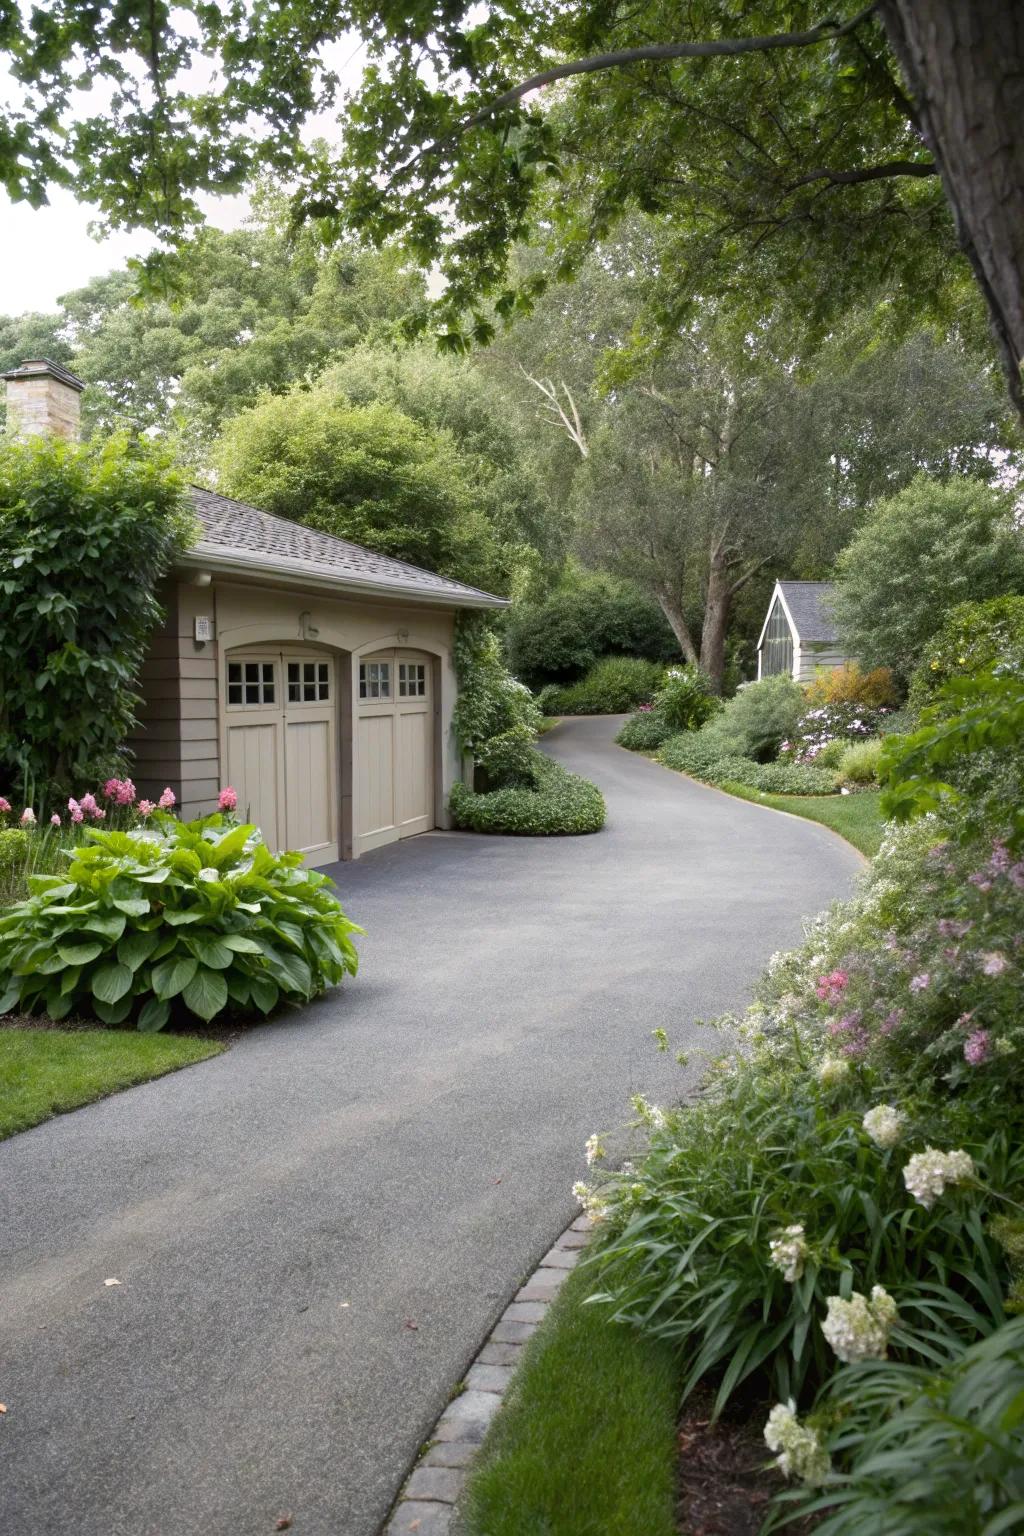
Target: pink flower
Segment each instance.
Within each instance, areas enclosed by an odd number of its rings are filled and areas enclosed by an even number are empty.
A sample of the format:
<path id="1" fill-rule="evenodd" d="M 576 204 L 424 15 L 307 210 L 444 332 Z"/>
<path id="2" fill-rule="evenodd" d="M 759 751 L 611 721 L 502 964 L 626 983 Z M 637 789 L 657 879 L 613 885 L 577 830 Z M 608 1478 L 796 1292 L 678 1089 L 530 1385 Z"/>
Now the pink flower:
<path id="1" fill-rule="evenodd" d="M 166 787 L 159 798 L 158 804 L 161 809 L 169 810 L 173 808 L 176 802 L 176 796 L 170 787 Z"/>
<path id="2" fill-rule="evenodd" d="M 84 814 L 79 802 L 72 797 L 67 801 L 72 823 L 79 824 L 84 820 Z"/>
<path id="3" fill-rule="evenodd" d="M 1024 890 L 1024 860 L 1011 866 L 1007 872 L 1008 877 L 1017 889 Z"/>
<path id="4" fill-rule="evenodd" d="M 105 783 L 103 792 L 106 799 L 114 800 L 117 805 L 121 806 L 130 805 L 135 801 L 136 789 L 130 778 L 123 780 L 112 778 Z"/>
<path id="5" fill-rule="evenodd" d="M 238 801 L 237 793 L 233 787 L 227 786 L 221 790 L 218 801 L 219 809 L 226 812 L 232 812 L 236 809 Z"/>
<path id="6" fill-rule="evenodd" d="M 110 799 L 114 799 L 120 787 L 120 781 L 115 778 L 109 778 L 103 786 L 103 793 L 105 798 Z"/>
<path id="7" fill-rule="evenodd" d="M 976 1066 L 982 1064 L 987 1060 L 990 1054 L 990 1036 L 987 1030 L 978 1030 L 969 1037 L 964 1046 L 964 1056 L 969 1065 Z"/>
<path id="8" fill-rule="evenodd" d="M 917 975 L 912 978 L 909 984 L 911 992 L 916 993 L 922 992 L 930 986 L 931 982 L 930 974 L 926 972 Z"/>
<path id="9" fill-rule="evenodd" d="M 850 978 L 847 972 L 841 969 L 837 969 L 819 978 L 816 988 L 816 993 L 819 999 L 831 1003 L 839 1002 Z"/>
<path id="10" fill-rule="evenodd" d="M 156 808 L 155 803 L 147 799 L 143 799 L 138 802 L 138 811 L 141 816 L 145 818 L 151 815 Z"/>
<path id="11" fill-rule="evenodd" d="M 21 814 L 20 821 L 22 825 L 29 826 L 34 825 L 36 821 L 35 813 L 31 807 L 26 807 Z"/>
<path id="12" fill-rule="evenodd" d="M 54 813 L 50 819 L 52 826 L 59 827 L 61 824 L 61 818 L 58 813 Z"/>
<path id="13" fill-rule="evenodd" d="M 882 1022 L 880 1028 L 882 1033 L 886 1035 L 891 1035 L 896 1029 L 902 1021 L 904 1016 L 904 1009 L 898 1008 L 891 1011 Z"/>
<path id="14" fill-rule="evenodd" d="M 0 796 L 0 814 L 6 814 L 11 812 L 12 808 L 11 803 L 4 797 Z"/>
<path id="15" fill-rule="evenodd" d="M 90 793 L 87 793 L 81 797 L 80 806 L 81 810 L 95 819 L 99 808 L 94 796 Z"/>
<path id="16" fill-rule="evenodd" d="M 996 951 L 985 953 L 982 958 L 982 964 L 981 968 L 984 974 L 993 977 L 1001 975 L 1009 967 L 1009 961 L 1002 953 Z"/>
<path id="17" fill-rule="evenodd" d="M 944 918 L 939 920 L 937 928 L 940 935 L 947 938 L 963 938 L 972 926 L 971 922 Z"/>
<path id="18" fill-rule="evenodd" d="M 984 893 L 990 891 L 992 887 L 992 881 L 986 877 L 984 873 L 980 872 L 976 872 L 968 877 L 968 881 L 978 889 Z"/>

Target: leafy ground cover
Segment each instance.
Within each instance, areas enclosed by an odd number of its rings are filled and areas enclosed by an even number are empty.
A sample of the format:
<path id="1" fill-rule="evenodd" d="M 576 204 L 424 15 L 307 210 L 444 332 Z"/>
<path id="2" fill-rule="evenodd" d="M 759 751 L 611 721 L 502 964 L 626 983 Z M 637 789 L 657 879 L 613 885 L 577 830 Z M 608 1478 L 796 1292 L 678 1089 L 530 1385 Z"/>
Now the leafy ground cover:
<path id="1" fill-rule="evenodd" d="M 604 1311 L 583 1305 L 592 1283 L 584 1266 L 571 1276 L 541 1329 L 528 1346 L 509 1393 L 467 1487 L 462 1507 L 466 1536 L 650 1536 L 675 1536 L 675 1424 L 680 1384 L 673 1350 L 654 1340 L 640 1340 L 630 1330 L 608 1327 Z"/>
<path id="2" fill-rule="evenodd" d="M 58 1114 L 220 1053 L 225 1048 L 221 1042 L 189 1036 L 138 1033 L 134 1031 L 92 1028 L 76 1030 L 13 1027 L 0 1029 L 0 1138 L 5 1138 Z"/>
<path id="3" fill-rule="evenodd" d="M 847 795 L 809 796 L 767 794 L 736 783 L 726 782 L 718 787 L 740 798 L 816 821 L 830 828 L 842 836 L 862 853 L 869 857 L 877 852 L 881 845 L 886 825 L 881 812 L 881 793 L 872 791 Z"/>

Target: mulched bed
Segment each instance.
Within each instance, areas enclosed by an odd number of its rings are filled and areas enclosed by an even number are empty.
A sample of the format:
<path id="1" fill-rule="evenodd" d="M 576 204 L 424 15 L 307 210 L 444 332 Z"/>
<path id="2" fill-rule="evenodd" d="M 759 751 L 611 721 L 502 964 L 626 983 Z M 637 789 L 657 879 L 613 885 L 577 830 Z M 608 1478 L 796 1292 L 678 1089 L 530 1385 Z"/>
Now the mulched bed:
<path id="1" fill-rule="evenodd" d="M 774 1469 L 761 1432 L 770 1404 L 744 1403 L 735 1414 L 728 1413 L 716 1422 L 711 1422 L 713 1394 L 698 1391 L 686 1403 L 678 1428 L 679 1472 L 678 1521 L 680 1536 L 758 1536 L 768 1512 L 771 1498 L 785 1487 L 784 1481 Z M 815 1522 L 803 1521 L 788 1524 L 785 1529 L 792 1536 L 807 1536 Z"/>

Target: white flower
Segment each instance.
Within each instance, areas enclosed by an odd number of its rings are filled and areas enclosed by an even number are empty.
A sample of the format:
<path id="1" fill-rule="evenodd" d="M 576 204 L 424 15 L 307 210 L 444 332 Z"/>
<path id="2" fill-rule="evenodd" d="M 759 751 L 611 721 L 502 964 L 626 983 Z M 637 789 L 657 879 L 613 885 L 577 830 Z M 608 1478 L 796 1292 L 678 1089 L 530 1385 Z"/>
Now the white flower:
<path id="1" fill-rule="evenodd" d="M 589 1137 L 585 1145 L 585 1150 L 587 1165 L 592 1166 L 594 1162 L 602 1160 L 607 1154 L 599 1135 L 595 1133 Z"/>
<path id="2" fill-rule="evenodd" d="M 963 1150 L 943 1152 L 928 1146 L 924 1152 L 912 1156 L 905 1167 L 903 1175 L 906 1188 L 915 1199 L 927 1209 L 932 1207 L 936 1199 L 942 1196 L 947 1185 L 956 1185 L 971 1179 L 975 1173 L 973 1159 Z"/>
<path id="3" fill-rule="evenodd" d="M 654 1105 L 642 1094 L 636 1094 L 631 1100 L 632 1107 L 640 1119 L 650 1128 L 656 1130 L 664 1129 L 666 1125 L 666 1115 L 662 1109 Z"/>
<path id="4" fill-rule="evenodd" d="M 771 1411 L 764 1429 L 764 1439 L 770 1451 L 778 1453 L 775 1464 L 785 1477 L 796 1476 L 810 1486 L 818 1486 L 827 1479 L 831 1470 L 830 1459 L 816 1432 L 809 1427 L 800 1425 L 795 1413 L 794 1405 L 791 1400 L 789 1404 L 777 1404 Z"/>
<path id="5" fill-rule="evenodd" d="M 588 1185 L 582 1181 L 576 1181 L 572 1186 L 571 1193 L 581 1206 L 585 1207 L 592 1193 Z"/>
<path id="6" fill-rule="evenodd" d="M 802 1276 L 808 1251 L 803 1225 L 795 1224 L 785 1228 L 779 1237 L 771 1240 L 769 1244 L 770 1262 L 780 1271 L 787 1282 L 794 1283 Z"/>
<path id="7" fill-rule="evenodd" d="M 850 1063 L 846 1059 L 826 1056 L 817 1067 L 817 1077 L 822 1086 L 829 1088 L 842 1084 L 850 1073 Z"/>
<path id="8" fill-rule="evenodd" d="M 607 1214 L 607 1206 L 601 1199 L 598 1193 L 580 1180 L 572 1185 L 572 1193 L 592 1221 L 596 1223 L 602 1220 Z"/>
<path id="9" fill-rule="evenodd" d="M 34 825 L 36 821 L 35 813 L 31 807 L 25 807 L 20 818 L 21 825 Z"/>
<path id="10" fill-rule="evenodd" d="M 835 1295 L 827 1299 L 827 1315 L 821 1331 L 839 1359 L 846 1363 L 872 1358 L 886 1358 L 889 1332 L 898 1315 L 895 1304 L 884 1288 L 876 1285 L 872 1290 L 870 1299 L 855 1291 L 848 1301 Z"/>
<path id="11" fill-rule="evenodd" d="M 905 1116 L 893 1106 L 882 1104 L 874 1107 L 865 1114 L 862 1121 L 863 1128 L 872 1141 L 882 1149 L 893 1148 L 901 1139 Z"/>

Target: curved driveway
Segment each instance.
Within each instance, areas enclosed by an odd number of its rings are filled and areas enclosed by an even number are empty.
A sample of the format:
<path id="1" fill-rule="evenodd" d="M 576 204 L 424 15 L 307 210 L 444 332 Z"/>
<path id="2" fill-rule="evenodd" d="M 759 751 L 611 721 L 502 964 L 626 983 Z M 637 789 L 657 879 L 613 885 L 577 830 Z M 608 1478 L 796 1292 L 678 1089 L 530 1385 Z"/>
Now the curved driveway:
<path id="1" fill-rule="evenodd" d="M 614 720 L 566 721 L 545 742 L 551 753 L 599 782 L 610 806 L 607 830 L 596 837 L 532 841 L 434 833 L 335 869 L 345 906 L 367 929 L 360 978 L 298 1015 L 246 1033 L 225 1056 L 63 1117 L 0 1144 L 0 1402 L 0 1525 L 9 1536 L 255 1536 L 289 1512 L 296 1536 L 373 1536 L 412 1458 L 497 1313 L 573 1212 L 569 1184 L 582 1174 L 586 1134 L 622 1121 L 633 1091 L 663 1099 L 685 1085 L 671 1057 L 652 1051 L 650 1030 L 664 1025 L 678 1047 L 693 1039 L 692 1020 L 740 1004 L 770 952 L 799 938 L 801 917 L 848 890 L 859 856 L 824 829 L 723 796 L 613 747 Z"/>

